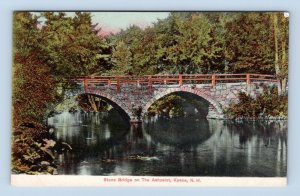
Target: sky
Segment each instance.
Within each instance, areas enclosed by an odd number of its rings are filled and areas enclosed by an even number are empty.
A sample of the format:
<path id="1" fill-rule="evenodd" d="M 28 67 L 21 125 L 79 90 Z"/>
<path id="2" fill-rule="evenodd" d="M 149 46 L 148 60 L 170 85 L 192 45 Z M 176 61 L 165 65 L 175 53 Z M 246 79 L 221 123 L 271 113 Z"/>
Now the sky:
<path id="1" fill-rule="evenodd" d="M 132 25 L 136 25 L 142 28 L 144 28 L 150 26 L 159 19 L 163 19 L 167 17 L 169 14 L 169 12 L 93 12 L 92 15 L 92 21 L 94 24 L 99 23 L 98 27 L 101 27 L 103 35 L 110 32 L 114 33 L 118 32 L 122 29 L 126 29 L 128 27 Z"/>
<path id="2" fill-rule="evenodd" d="M 132 25 L 136 25 L 142 28 L 146 28 L 146 27 L 150 26 L 159 19 L 163 19 L 168 17 L 169 13 L 170 12 L 91 12 L 92 19 L 92 23 L 95 24 L 99 23 L 98 24 L 97 28 L 101 28 L 100 35 L 104 35 L 102 36 L 108 35 L 111 33 L 116 33 L 120 31 L 121 29 L 125 29 L 131 26 Z M 67 16 L 74 16 L 74 12 L 67 12 Z M 40 21 L 42 22 L 46 19 L 40 17 Z M 39 15 L 38 11 L 33 13 L 34 14 Z"/>
<path id="3" fill-rule="evenodd" d="M 105 36 L 110 34 L 113 33 L 113 34 L 119 32 L 121 29 L 125 29 L 132 25 L 136 25 L 142 28 L 146 28 L 146 27 L 150 26 L 159 19 L 163 19 L 167 18 L 170 12 L 91 12 L 92 19 L 92 23 L 95 24 L 99 23 L 98 24 L 97 28 L 101 28 L 100 35 Z M 67 16 L 73 16 L 76 14 L 73 12 L 67 12 Z M 285 11 L 285 16 L 289 18 L 289 13 Z M 33 13 L 39 15 L 38 11 Z M 43 17 L 42 19 L 41 17 L 40 21 L 44 21 Z"/>

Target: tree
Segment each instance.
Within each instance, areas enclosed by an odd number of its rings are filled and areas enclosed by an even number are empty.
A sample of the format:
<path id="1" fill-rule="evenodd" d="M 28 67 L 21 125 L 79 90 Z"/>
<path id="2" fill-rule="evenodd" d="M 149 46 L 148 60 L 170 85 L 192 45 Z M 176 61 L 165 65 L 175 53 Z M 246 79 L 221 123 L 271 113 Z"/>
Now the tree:
<path id="1" fill-rule="evenodd" d="M 219 64 L 222 49 L 219 40 L 218 34 L 215 33 L 215 28 L 210 22 L 205 14 L 197 13 L 181 14 L 183 13 L 172 13 L 165 21 L 161 21 L 153 28 L 156 28 L 158 45 L 157 53 L 158 61 L 162 66 L 165 71 L 173 73 L 209 73 L 216 72 L 220 69 Z"/>
<path id="2" fill-rule="evenodd" d="M 111 72 L 112 75 L 124 75 L 122 74 L 128 75 L 132 74 L 133 70 L 132 61 L 132 54 L 130 50 L 126 44 L 122 41 L 121 41 L 117 43 L 115 47 L 112 51 L 112 61 L 114 64 L 114 66 Z"/>
<path id="3" fill-rule="evenodd" d="M 288 18 L 284 17 L 284 13 L 241 13 L 233 20 L 226 25 L 226 31 L 227 38 L 226 47 L 228 51 L 228 61 L 232 63 L 231 71 L 239 73 L 258 73 L 275 74 L 280 81 L 278 87 L 278 91 L 281 95 L 281 85 L 285 92 L 288 68 L 287 54 L 288 48 Z"/>
<path id="4" fill-rule="evenodd" d="M 91 24 L 91 17 L 89 13 L 76 12 L 74 17 L 67 17 L 65 13 L 57 13 L 47 12 L 42 15 L 47 19 L 44 27 L 43 25 L 42 31 L 45 37 L 43 47 L 42 49 L 44 53 L 44 59 L 49 65 L 58 80 L 63 81 L 69 76 L 88 75 L 98 72 L 103 72 L 110 68 L 110 48 L 104 39 L 96 35 L 96 33 Z"/>
<path id="5" fill-rule="evenodd" d="M 219 40 L 218 34 L 216 34 L 215 26 L 208 19 L 206 15 L 202 14 L 192 14 L 190 19 L 186 21 L 183 21 L 181 25 L 179 25 L 179 30 L 182 36 L 178 37 L 178 42 L 180 54 L 178 55 L 183 64 L 186 66 L 185 73 L 214 73 L 218 72 L 223 71 L 223 67 L 220 67 L 220 61 L 222 46 Z"/>
<path id="6" fill-rule="evenodd" d="M 278 88 L 278 92 L 279 94 L 286 93 L 286 86 L 288 74 L 288 41 L 287 43 L 288 37 L 288 17 L 287 13 L 273 13 L 272 16 L 273 25 L 274 33 L 274 47 L 275 45 L 274 62 L 275 70 L 277 77 L 279 80 Z"/>
<path id="7" fill-rule="evenodd" d="M 56 100 L 55 83 L 49 66 L 39 59 L 42 54 L 40 49 L 41 47 L 41 41 L 43 38 L 40 31 L 37 27 L 38 23 L 37 17 L 32 16 L 29 12 L 14 12 L 13 25 L 13 41 L 14 39 L 13 48 L 13 127 L 12 160 L 12 170 L 17 173 L 22 172 L 29 173 L 38 171 L 41 172 L 54 173 L 54 158 L 48 152 L 48 147 L 44 140 L 47 138 L 47 130 L 42 124 L 45 112 L 46 112 L 48 104 Z M 49 167 L 39 167 L 42 161 L 46 161 L 49 163 Z"/>
<path id="8" fill-rule="evenodd" d="M 228 60 L 232 66 L 230 68 L 232 72 L 239 73 L 261 73 L 272 74 L 274 73 L 273 64 L 272 36 L 271 24 L 269 19 L 270 15 L 266 13 L 239 13 L 235 19 L 230 22 L 226 23 L 226 37 L 227 35 L 226 47 L 228 51 Z"/>
<path id="9" fill-rule="evenodd" d="M 171 13 L 169 17 L 164 20 L 160 20 L 154 27 L 155 31 L 157 35 L 157 45 L 158 45 L 156 54 L 158 65 L 159 72 L 170 73 L 170 72 L 177 73 L 181 71 L 178 67 L 179 63 L 175 55 L 170 54 L 171 50 L 176 48 L 177 43 L 176 36 L 180 35 L 180 33 L 178 29 L 178 21 L 180 20 L 179 15 L 175 13 Z"/>
<path id="10" fill-rule="evenodd" d="M 37 27 L 38 22 L 37 18 L 26 12 L 16 12 L 14 15 L 14 27 L 13 31 L 14 35 L 13 54 L 14 59 L 13 66 L 14 81 L 13 82 L 13 89 L 14 123 L 15 127 L 32 122 L 36 123 L 42 120 L 48 103 L 54 101 L 56 98 L 54 87 L 54 78 L 50 75 L 51 71 L 47 64 L 41 61 L 38 57 L 42 55 L 40 51 L 42 36 Z"/>
<path id="11" fill-rule="evenodd" d="M 142 29 L 135 25 L 133 25 L 128 28 L 113 36 L 111 39 L 112 44 L 116 46 L 114 51 L 113 51 L 114 61 L 114 65 L 121 66 L 119 65 L 123 66 L 124 71 L 127 71 L 124 74 L 143 75 L 144 73 L 142 70 L 143 66 L 142 59 L 146 57 L 143 54 L 144 47 L 145 47 L 142 42 L 142 37 L 143 33 Z M 120 57 L 123 58 L 127 58 L 125 59 L 121 60 Z M 120 55 L 126 55 L 122 57 Z M 124 65 L 124 63 L 126 64 L 128 65 Z"/>
<path id="12" fill-rule="evenodd" d="M 14 37 L 13 54 L 14 61 L 13 64 L 14 81 L 13 88 L 13 152 L 12 160 L 13 171 L 29 173 L 36 172 L 42 172 L 53 173 L 55 165 L 54 161 L 54 157 L 48 149 L 53 147 L 54 142 L 48 140 L 48 133 L 43 120 L 55 105 L 64 98 L 66 89 L 73 86 L 70 82 L 70 78 L 75 76 L 92 74 L 97 71 L 104 72 L 110 69 L 110 47 L 105 40 L 97 35 L 91 24 L 91 18 L 89 13 L 83 13 L 77 12 L 74 17 L 67 17 L 65 13 L 56 13 L 48 12 L 41 14 L 46 20 L 45 25 L 39 24 L 38 17 L 28 12 L 14 12 L 14 25 L 13 33 Z M 46 161 L 49 167 L 42 166 L 42 161 Z"/>

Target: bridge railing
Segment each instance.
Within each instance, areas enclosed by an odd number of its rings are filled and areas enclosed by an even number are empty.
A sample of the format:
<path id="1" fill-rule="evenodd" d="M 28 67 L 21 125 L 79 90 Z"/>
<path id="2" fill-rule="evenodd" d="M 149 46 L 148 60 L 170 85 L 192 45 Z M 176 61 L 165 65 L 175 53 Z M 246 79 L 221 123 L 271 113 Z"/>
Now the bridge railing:
<path id="1" fill-rule="evenodd" d="M 143 86 L 148 87 L 151 91 L 153 86 L 166 85 L 178 85 L 180 86 L 188 84 L 210 84 L 213 88 L 218 83 L 225 83 L 244 82 L 248 85 L 254 82 L 278 82 L 275 75 L 259 74 L 172 74 L 160 74 L 156 75 L 134 76 L 97 76 L 77 77 L 71 78 L 74 82 L 83 84 L 85 90 L 97 87 L 101 87 L 110 88 L 120 93 L 122 85 L 135 85 L 139 87 Z"/>

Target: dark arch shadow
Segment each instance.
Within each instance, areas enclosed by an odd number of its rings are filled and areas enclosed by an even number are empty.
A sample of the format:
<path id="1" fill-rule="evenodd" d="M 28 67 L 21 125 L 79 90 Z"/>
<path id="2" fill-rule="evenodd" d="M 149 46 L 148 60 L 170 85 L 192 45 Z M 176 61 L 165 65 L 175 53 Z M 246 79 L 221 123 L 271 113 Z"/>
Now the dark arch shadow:
<path id="1" fill-rule="evenodd" d="M 90 95 L 100 98 L 106 102 L 114 108 L 126 122 L 130 122 L 130 117 L 128 113 L 118 104 L 110 99 L 109 99 L 106 97 L 91 93 L 83 93 L 76 96 L 83 95 Z"/>
<path id="2" fill-rule="evenodd" d="M 55 105 L 51 108 L 49 110 L 44 116 L 44 121 L 46 125 L 47 123 L 47 119 L 52 116 L 56 114 L 55 112 L 55 108 L 60 104 L 69 99 L 72 97 L 76 97 L 82 95 L 91 95 L 100 98 L 106 102 L 114 108 L 120 115 L 125 122 L 129 123 L 131 118 L 130 117 L 128 113 L 118 104 L 110 99 L 107 98 L 107 97 L 99 95 L 92 93 L 82 93 L 66 98 L 57 104 Z"/>
<path id="3" fill-rule="evenodd" d="M 153 139 L 155 141 L 160 143 L 178 147 L 181 148 L 187 148 L 198 145 L 209 139 L 213 135 L 209 130 L 209 122 L 205 119 L 200 119 L 199 121 L 195 121 L 191 118 L 177 119 L 176 118 L 170 119 L 166 119 L 160 118 L 154 123 L 147 123 L 144 127 L 146 131 Z"/>
<path id="4" fill-rule="evenodd" d="M 150 109 L 152 105 L 156 103 L 156 102 L 165 98 L 168 96 L 173 95 L 177 95 L 187 100 L 191 101 L 193 102 L 186 102 L 189 104 L 195 107 L 199 112 L 199 116 L 203 117 L 204 118 L 208 115 L 210 102 L 204 98 L 196 94 L 190 92 L 184 91 L 176 91 L 165 95 L 156 100 L 148 107 L 146 113 Z"/>
<path id="5" fill-rule="evenodd" d="M 198 95 L 189 92 L 181 91 L 177 91 L 179 92 L 174 92 L 175 95 L 178 95 L 190 101 L 192 101 L 192 103 L 190 102 L 188 103 L 194 106 L 199 112 L 199 113 L 202 117 L 206 117 L 208 115 L 210 102 L 208 101 L 204 98 Z"/>

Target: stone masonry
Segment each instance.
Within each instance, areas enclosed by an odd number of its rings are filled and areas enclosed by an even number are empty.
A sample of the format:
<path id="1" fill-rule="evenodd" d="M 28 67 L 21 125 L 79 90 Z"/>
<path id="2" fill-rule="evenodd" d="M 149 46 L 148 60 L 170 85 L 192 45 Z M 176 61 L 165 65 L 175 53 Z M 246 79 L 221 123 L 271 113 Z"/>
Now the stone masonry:
<path id="1" fill-rule="evenodd" d="M 123 84 L 120 92 L 117 92 L 116 87 L 112 85 L 105 85 L 99 86 L 95 85 L 85 89 L 82 87 L 79 94 L 91 94 L 103 98 L 115 107 L 116 107 L 126 115 L 129 120 L 134 122 L 139 121 L 136 111 L 140 109 L 140 116 L 146 114 L 150 106 L 159 99 L 171 93 L 178 92 L 186 92 L 194 94 L 206 100 L 209 104 L 209 110 L 207 118 L 220 119 L 224 119 L 225 117 L 223 111 L 227 107 L 232 103 L 238 102 L 238 93 L 243 92 L 249 94 L 253 97 L 263 92 L 263 86 L 267 85 L 269 86 L 278 84 L 275 82 L 254 82 L 247 85 L 246 82 L 241 82 L 237 83 L 217 83 L 214 87 L 210 84 L 186 84 L 181 86 L 177 85 L 160 85 L 146 86 Z"/>

